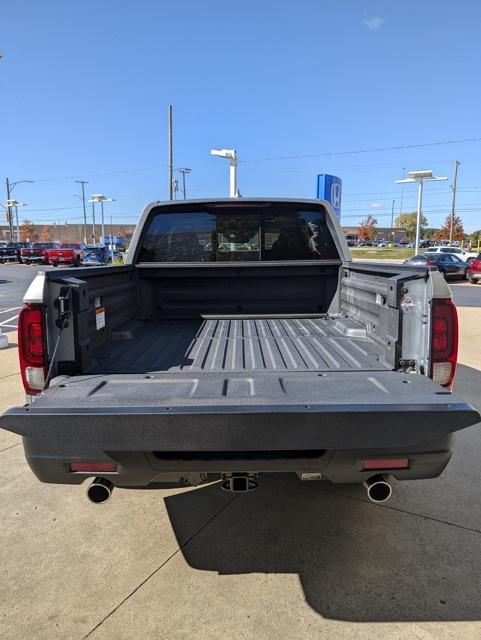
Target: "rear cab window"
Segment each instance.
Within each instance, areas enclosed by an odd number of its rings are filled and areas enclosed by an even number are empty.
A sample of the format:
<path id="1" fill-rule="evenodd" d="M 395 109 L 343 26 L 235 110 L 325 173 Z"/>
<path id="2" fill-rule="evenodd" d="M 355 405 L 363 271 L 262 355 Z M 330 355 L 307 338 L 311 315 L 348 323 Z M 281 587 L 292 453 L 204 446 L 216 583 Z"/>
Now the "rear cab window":
<path id="1" fill-rule="evenodd" d="M 140 244 L 137 262 L 259 262 L 299 260 L 324 260 L 339 259 L 339 255 L 326 221 L 326 212 L 322 205 L 276 203 L 222 204 L 206 204 L 199 205 L 177 205 L 174 211 L 164 206 L 153 208 Z"/>

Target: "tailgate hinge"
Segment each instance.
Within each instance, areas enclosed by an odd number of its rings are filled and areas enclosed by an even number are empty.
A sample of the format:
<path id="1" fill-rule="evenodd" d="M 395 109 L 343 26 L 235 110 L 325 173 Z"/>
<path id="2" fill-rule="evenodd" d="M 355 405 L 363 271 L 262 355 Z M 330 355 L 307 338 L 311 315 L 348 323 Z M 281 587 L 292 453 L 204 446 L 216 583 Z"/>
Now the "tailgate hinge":
<path id="1" fill-rule="evenodd" d="M 418 373 L 418 363 L 413 359 L 407 359 L 401 358 L 398 362 L 398 366 L 397 371 L 405 373 Z"/>

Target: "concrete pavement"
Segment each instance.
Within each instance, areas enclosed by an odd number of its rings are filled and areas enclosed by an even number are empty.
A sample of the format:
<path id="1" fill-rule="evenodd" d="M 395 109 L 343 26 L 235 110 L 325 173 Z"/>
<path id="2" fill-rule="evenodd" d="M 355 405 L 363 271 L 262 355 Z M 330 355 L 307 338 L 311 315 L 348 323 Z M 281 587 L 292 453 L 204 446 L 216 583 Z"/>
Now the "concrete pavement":
<path id="1" fill-rule="evenodd" d="M 479 506 L 481 429 L 477 426 L 459 433 L 452 462 L 440 479 L 396 484 L 394 498 L 385 505 L 372 505 L 358 486 L 335 486 L 323 483 L 301 484 L 293 477 L 266 476 L 255 493 L 232 498 L 215 487 L 162 491 L 115 490 L 112 500 L 101 508 L 86 501 L 84 488 L 38 484 L 26 466 L 18 437 L 0 431 L 0 490 L 2 502 L 0 608 L 0 636 L 2 640 L 67 638 L 71 639 L 246 638 L 476 638 L 481 636 L 481 510 Z M 481 347 L 479 339 L 481 308 L 460 308 L 461 338 L 457 392 L 481 409 Z M 0 410 L 23 401 L 15 347 L 0 352 Z"/>

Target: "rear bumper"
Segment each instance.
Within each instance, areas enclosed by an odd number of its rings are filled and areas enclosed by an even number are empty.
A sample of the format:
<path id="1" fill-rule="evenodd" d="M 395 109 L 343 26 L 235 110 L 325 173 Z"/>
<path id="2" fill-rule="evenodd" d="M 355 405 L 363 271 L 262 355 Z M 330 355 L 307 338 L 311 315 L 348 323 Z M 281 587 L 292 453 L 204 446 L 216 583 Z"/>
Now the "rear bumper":
<path id="1" fill-rule="evenodd" d="M 375 449 L 311 452 L 293 452 L 291 457 L 277 455 L 274 451 L 269 457 L 252 455 L 226 456 L 221 453 L 185 456 L 159 456 L 152 452 L 131 451 L 127 452 L 80 450 L 54 448 L 39 440 L 24 438 L 25 455 L 29 465 L 36 476 L 41 482 L 67 484 L 80 484 L 96 474 L 70 471 L 70 462 L 115 462 L 118 466 L 118 472 L 100 474 L 111 480 L 116 486 L 139 487 L 161 483 L 176 483 L 189 484 L 193 478 L 202 478 L 211 481 L 220 478 L 223 473 L 241 472 L 246 473 L 290 472 L 303 473 L 320 473 L 324 479 L 337 483 L 360 483 L 381 471 L 362 471 L 362 460 L 368 458 L 409 457 L 409 468 L 386 472 L 400 480 L 434 478 L 440 474 L 450 460 L 454 436 L 449 435 L 420 446 L 388 449 L 384 450 Z"/>
<path id="2" fill-rule="evenodd" d="M 47 259 L 43 256 L 21 256 L 21 261 L 24 262 L 30 262 L 47 263 Z"/>

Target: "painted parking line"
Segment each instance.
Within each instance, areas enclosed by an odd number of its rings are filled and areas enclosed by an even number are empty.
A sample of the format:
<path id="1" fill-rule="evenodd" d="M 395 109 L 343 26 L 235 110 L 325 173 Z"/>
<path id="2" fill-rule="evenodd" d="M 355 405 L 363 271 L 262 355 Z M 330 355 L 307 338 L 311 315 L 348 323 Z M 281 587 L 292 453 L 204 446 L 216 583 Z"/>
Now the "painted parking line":
<path id="1" fill-rule="evenodd" d="M 12 321 L 17 320 L 18 316 L 18 314 L 17 314 L 1 322 L 0 323 L 0 327 L 7 326 L 12 326 L 7 323 L 10 323 Z"/>
<path id="2" fill-rule="evenodd" d="M 1 314 L 17 310 L 21 308 L 22 307 L 11 307 L 13 308 L 1 309 L 0 310 L 0 314 Z"/>

